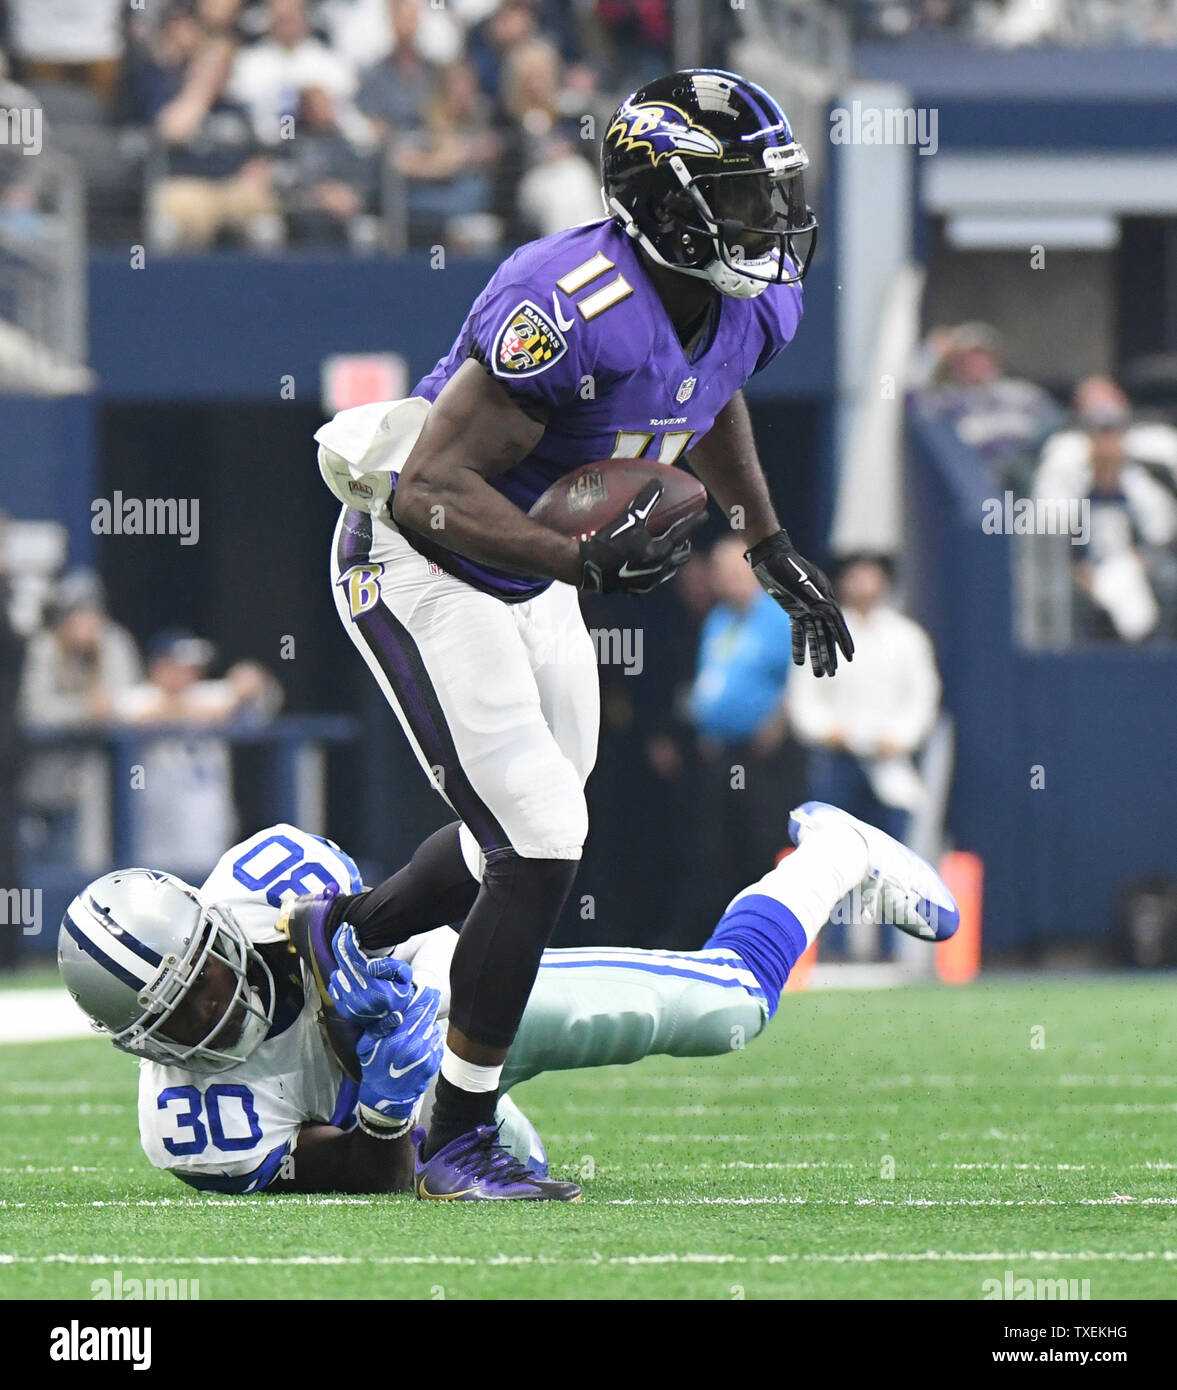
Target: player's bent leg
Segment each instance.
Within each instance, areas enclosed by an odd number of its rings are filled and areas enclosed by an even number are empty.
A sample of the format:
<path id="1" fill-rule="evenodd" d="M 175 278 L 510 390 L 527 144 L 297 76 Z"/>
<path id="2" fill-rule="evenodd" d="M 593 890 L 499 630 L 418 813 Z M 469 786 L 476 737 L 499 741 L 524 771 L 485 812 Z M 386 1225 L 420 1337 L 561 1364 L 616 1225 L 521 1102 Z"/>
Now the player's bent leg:
<path id="1" fill-rule="evenodd" d="M 532 666 L 532 656 L 511 607 L 430 566 L 397 531 L 353 510 L 344 510 L 337 528 L 332 562 L 336 611 L 402 726 L 423 769 L 465 823 L 486 859 L 511 852 L 530 858 L 579 859 L 588 826 L 581 776 L 548 727 Z"/>
<path id="2" fill-rule="evenodd" d="M 327 926 L 328 940 L 333 929 L 346 920 L 354 927 L 361 945 L 370 952 L 391 946 L 436 928 L 463 920 L 470 910 L 479 892 L 480 876 L 472 873 L 462 848 L 462 823 L 453 822 L 430 835 L 414 852 L 408 864 L 372 888 L 353 894 L 340 894 L 335 900 Z"/>
<path id="3" fill-rule="evenodd" d="M 862 836 L 867 849 L 868 863 L 856 908 L 868 920 L 893 925 L 915 937 L 930 941 L 945 941 L 959 928 L 960 914 L 954 896 L 931 864 L 892 836 L 828 803 L 811 800 L 794 809 L 790 816 L 789 833 L 800 848 L 829 834 L 832 829 L 850 828 Z"/>
<path id="4" fill-rule="evenodd" d="M 757 977 L 769 1001 L 770 1015 L 775 1009 L 792 968 L 829 919 L 837 904 L 861 882 L 869 868 L 865 838 L 851 825 L 831 824 L 821 835 L 813 836 L 755 883 L 741 891 L 728 906 L 704 949 L 722 947 L 736 952 Z"/>
<path id="5" fill-rule="evenodd" d="M 608 948 L 545 951 L 531 997 L 503 1072 L 504 1089 L 545 1071 L 633 1062 L 652 1054 L 680 1056 L 716 1055 L 740 1049 L 757 1036 L 775 1012 L 790 969 L 829 918 L 834 907 L 867 874 L 867 851 L 862 835 L 849 826 L 832 825 L 735 897 L 702 950 L 686 953 Z"/>
<path id="6" fill-rule="evenodd" d="M 576 873 L 576 863 L 562 860 L 534 860 L 511 855 L 488 862 L 479 899 L 464 925 L 453 954 L 450 975 L 453 998 L 449 1021 L 480 1045 L 490 1048 L 509 1048 L 517 1032 L 551 929 L 550 925 L 560 914 Z"/>

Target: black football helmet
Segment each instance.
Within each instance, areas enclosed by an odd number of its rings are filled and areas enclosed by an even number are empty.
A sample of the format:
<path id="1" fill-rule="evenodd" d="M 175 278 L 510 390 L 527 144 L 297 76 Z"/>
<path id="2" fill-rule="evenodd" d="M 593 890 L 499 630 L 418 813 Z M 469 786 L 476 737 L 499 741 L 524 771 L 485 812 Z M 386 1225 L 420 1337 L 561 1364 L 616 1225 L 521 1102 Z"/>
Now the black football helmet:
<path id="1" fill-rule="evenodd" d="M 809 161 L 779 104 L 759 86 L 735 74 L 714 68 L 679 71 L 648 83 L 625 100 L 610 122 L 601 147 L 602 196 L 607 210 L 656 262 L 673 270 L 710 281 L 721 294 L 742 298 L 755 297 L 771 284 L 795 284 L 804 278 L 815 248 L 817 219 L 805 200 L 802 175 Z"/>

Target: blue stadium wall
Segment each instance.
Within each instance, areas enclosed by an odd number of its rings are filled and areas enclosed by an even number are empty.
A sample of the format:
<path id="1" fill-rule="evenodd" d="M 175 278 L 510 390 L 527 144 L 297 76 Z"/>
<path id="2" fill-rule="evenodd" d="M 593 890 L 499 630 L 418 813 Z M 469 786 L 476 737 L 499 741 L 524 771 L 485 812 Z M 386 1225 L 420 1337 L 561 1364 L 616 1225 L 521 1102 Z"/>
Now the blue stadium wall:
<path id="1" fill-rule="evenodd" d="M 1105 946 L 1114 957 L 1117 902 L 1126 884 L 1142 877 L 1177 874 L 1177 653 L 1171 648 L 1144 650 L 1112 645 L 1061 652 L 1026 651 L 1013 642 L 1011 538 L 981 532 L 982 504 L 989 490 L 972 454 L 959 443 L 948 425 L 918 425 L 911 429 L 907 490 L 908 542 L 903 560 L 911 611 L 934 636 L 944 682 L 944 702 L 956 723 L 957 757 L 949 820 L 957 846 L 978 851 L 986 865 L 984 927 L 987 952 L 1033 956 L 1045 946 L 1075 940 Z"/>

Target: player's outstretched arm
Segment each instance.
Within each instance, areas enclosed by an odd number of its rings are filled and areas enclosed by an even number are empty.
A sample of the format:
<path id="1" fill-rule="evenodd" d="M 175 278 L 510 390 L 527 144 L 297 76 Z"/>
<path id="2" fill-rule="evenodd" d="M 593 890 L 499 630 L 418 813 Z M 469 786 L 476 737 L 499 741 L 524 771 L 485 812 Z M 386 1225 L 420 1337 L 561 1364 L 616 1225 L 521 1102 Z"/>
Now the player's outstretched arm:
<path id="1" fill-rule="evenodd" d="M 721 507 L 735 530 L 741 531 L 750 547 L 777 532 L 780 527 L 758 457 L 748 409 L 742 392 L 737 392 L 717 415 L 711 429 L 687 454 L 686 461 Z"/>
<path id="2" fill-rule="evenodd" d="M 411 1142 L 407 1135 L 391 1140 L 373 1138 L 361 1130 L 346 1132 L 327 1124 L 306 1124 L 300 1131 L 286 1178 L 277 1178 L 268 1186 L 267 1191 L 297 1193 L 386 1193 L 409 1192 L 412 1187 L 413 1161 Z"/>
<path id="3" fill-rule="evenodd" d="M 486 481 L 514 466 L 530 453 L 543 435 L 544 425 L 532 418 L 480 364 L 470 359 L 454 374 L 434 403 L 421 434 L 399 476 L 393 502 L 395 522 L 473 560 L 510 571 L 578 584 L 581 574 L 579 543 L 533 520 Z"/>
<path id="4" fill-rule="evenodd" d="M 737 393 L 717 417 L 711 430 L 687 456 L 690 466 L 724 509 L 734 529 L 742 531 L 748 548 L 746 554 L 763 588 L 786 610 L 793 624 L 793 660 L 800 666 L 808 659 L 816 676 L 836 674 L 839 648 L 847 661 L 853 659 L 853 642 L 827 579 L 820 569 L 798 553 L 776 517 L 756 451 L 749 415 L 742 393 Z"/>

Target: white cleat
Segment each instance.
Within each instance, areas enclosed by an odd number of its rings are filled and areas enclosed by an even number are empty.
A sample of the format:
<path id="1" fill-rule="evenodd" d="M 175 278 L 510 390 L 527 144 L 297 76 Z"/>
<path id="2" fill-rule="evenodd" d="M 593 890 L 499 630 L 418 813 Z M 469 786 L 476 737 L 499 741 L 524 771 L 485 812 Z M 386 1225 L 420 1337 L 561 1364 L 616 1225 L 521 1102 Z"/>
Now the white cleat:
<path id="1" fill-rule="evenodd" d="M 866 841 L 869 871 L 859 888 L 861 917 L 865 920 L 890 924 L 917 938 L 933 942 L 947 940 L 959 927 L 959 908 L 950 890 L 930 864 L 892 836 L 828 803 L 810 800 L 790 812 L 789 835 L 797 846 L 809 834 L 831 824 L 850 825 Z"/>

